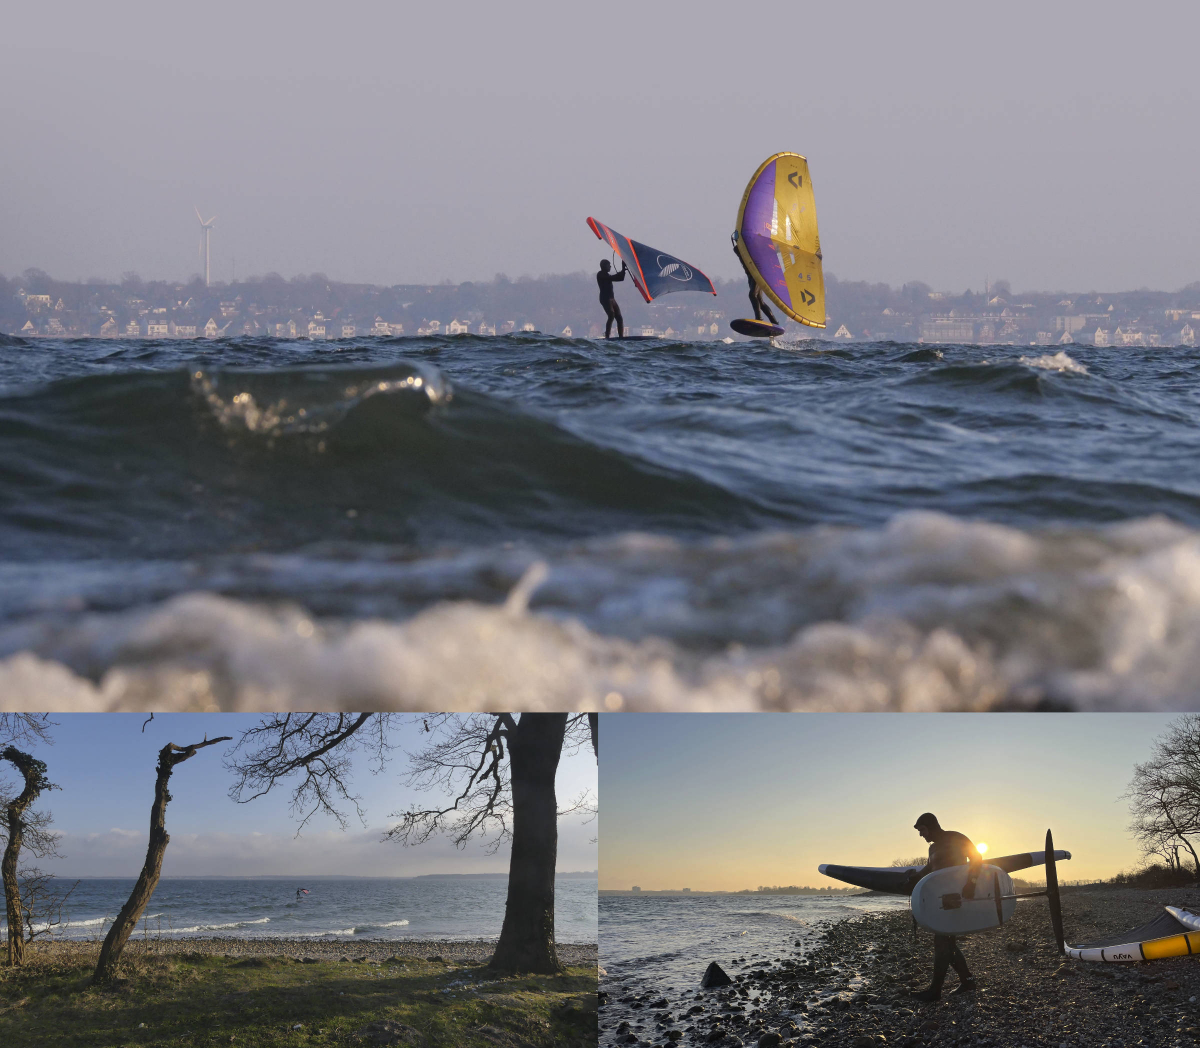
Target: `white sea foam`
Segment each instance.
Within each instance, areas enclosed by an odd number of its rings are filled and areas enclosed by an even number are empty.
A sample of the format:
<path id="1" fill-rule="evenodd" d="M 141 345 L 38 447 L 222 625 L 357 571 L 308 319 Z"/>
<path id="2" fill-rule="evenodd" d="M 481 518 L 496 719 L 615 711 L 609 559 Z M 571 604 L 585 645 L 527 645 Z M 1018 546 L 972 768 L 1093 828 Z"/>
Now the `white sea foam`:
<path id="1" fill-rule="evenodd" d="M 186 927 L 160 929 L 163 934 L 194 934 L 200 932 L 217 931 L 244 928 L 271 922 L 269 917 L 255 920 L 208 924 L 202 924 Z"/>
<path id="2" fill-rule="evenodd" d="M 877 529 L 825 528 L 689 544 L 658 536 L 628 535 L 573 546 L 550 561 L 543 583 L 528 575 L 506 604 L 460 600 L 436 604 L 405 620 L 318 621 L 296 607 L 267 607 L 198 591 L 134 610 L 0 628 L 0 708 L 53 710 L 390 708 L 423 709 L 434 695 L 443 708 L 705 710 L 942 710 L 1056 704 L 1079 709 L 1185 708 L 1200 694 L 1200 533 L 1157 517 L 1104 527 L 1020 529 L 912 511 Z M 426 561 L 423 585 L 439 568 Z M 477 550 L 470 571 L 481 572 Z"/>
<path id="3" fill-rule="evenodd" d="M 1053 354 L 1046 354 L 1036 357 L 1023 356 L 1019 358 L 1021 363 L 1027 366 L 1047 370 L 1085 375 L 1089 373 L 1087 368 L 1073 359 L 1064 351 L 1059 351 Z"/>

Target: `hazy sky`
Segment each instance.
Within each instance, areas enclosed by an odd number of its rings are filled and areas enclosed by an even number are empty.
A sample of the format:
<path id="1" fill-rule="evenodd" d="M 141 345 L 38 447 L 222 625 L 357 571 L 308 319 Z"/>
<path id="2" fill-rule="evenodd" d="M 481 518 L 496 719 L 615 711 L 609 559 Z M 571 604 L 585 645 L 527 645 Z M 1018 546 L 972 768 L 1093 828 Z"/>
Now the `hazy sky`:
<path id="1" fill-rule="evenodd" d="M 816 872 L 820 863 L 877 866 L 925 854 L 927 847 L 912 827 L 920 813 L 930 809 L 946 828 L 961 831 L 997 855 L 1042 849 L 1046 828 L 1053 830 L 1056 846 L 1074 853 L 1058 874 L 1065 880 L 1107 877 L 1137 864 L 1138 850 L 1126 833 L 1128 814 L 1123 795 L 1135 764 L 1149 758 L 1151 743 L 1172 718 L 1147 714 L 935 714 L 602 715 L 600 788 L 603 801 L 600 859 L 600 888 L 735 890 L 773 884 L 840 885 Z"/>
<path id="2" fill-rule="evenodd" d="M 227 798 L 232 776 L 222 766 L 222 756 L 232 743 L 206 748 L 175 768 L 166 820 L 171 839 L 164 862 L 164 875 L 344 874 L 369 876 L 410 876 L 427 873 L 507 872 L 508 850 L 491 855 L 477 843 L 458 851 L 446 838 L 436 838 L 417 848 L 379 842 L 391 814 L 416 800 L 425 805 L 442 795 L 417 793 L 399 784 L 406 751 L 417 751 L 429 737 L 407 728 L 396 735 L 400 745 L 386 771 L 375 776 L 359 761 L 353 782 L 364 799 L 368 824 L 365 829 L 352 815 L 344 832 L 330 819 L 316 819 L 296 838 L 297 822 L 290 817 L 287 793 L 275 793 L 240 806 Z M 169 741 L 183 746 L 208 736 L 233 735 L 257 722 L 258 717 L 232 714 L 157 714 L 142 734 L 143 714 L 55 714 L 54 745 L 30 749 L 48 764 L 48 778 L 62 789 L 45 794 L 42 806 L 52 809 L 55 829 L 65 834 L 60 846 L 64 859 L 28 861 L 55 873 L 79 876 L 137 875 L 145 858 L 158 750 Z M 597 824 L 573 816 L 561 819 L 558 858 L 559 871 L 596 870 Z M 561 761 L 557 785 L 560 802 L 596 785 L 596 762 L 589 749 Z M 0 767 L 11 783 L 15 777 L 6 761 Z"/>
<path id="3" fill-rule="evenodd" d="M 739 274 L 727 240 L 745 184 L 759 162 L 780 149 L 805 153 L 811 162 L 827 268 L 843 278 L 899 283 L 916 279 L 956 292 L 1003 276 L 1018 289 L 1176 288 L 1199 278 L 1200 215 L 1194 188 L 1200 145 L 1194 126 L 1200 87 L 1191 54 L 1200 30 L 1200 6 L 1193 3 L 830 4 L 697 2 L 448 4 L 214 1 L 198 7 L 129 0 L 47 0 L 6 9 L 0 66 L 0 273 L 37 266 L 63 278 L 115 277 L 125 270 L 179 280 L 199 271 L 195 206 L 216 217 L 213 279 L 264 272 L 324 272 L 334 279 L 392 284 L 593 269 L 602 252 L 584 223 L 588 214 L 720 277 Z"/>

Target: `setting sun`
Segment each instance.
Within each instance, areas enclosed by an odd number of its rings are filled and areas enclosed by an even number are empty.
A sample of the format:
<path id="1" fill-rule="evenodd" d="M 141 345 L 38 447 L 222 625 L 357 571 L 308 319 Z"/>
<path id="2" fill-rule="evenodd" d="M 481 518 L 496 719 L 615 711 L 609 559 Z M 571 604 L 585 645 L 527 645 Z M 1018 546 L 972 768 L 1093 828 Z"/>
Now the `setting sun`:
<path id="1" fill-rule="evenodd" d="M 981 855 L 985 854 L 988 850 L 988 844 L 980 842 L 976 845 L 977 849 Z"/>

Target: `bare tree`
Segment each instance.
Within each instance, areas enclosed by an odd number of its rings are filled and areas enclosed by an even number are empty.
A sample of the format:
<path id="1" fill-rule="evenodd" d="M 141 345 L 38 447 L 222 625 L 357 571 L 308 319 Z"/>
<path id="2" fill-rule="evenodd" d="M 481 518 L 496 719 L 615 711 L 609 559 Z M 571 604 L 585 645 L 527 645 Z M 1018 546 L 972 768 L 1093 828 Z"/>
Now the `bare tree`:
<path id="1" fill-rule="evenodd" d="M 26 813 L 38 796 L 44 791 L 57 788 L 46 777 L 47 767 L 45 763 L 10 745 L 0 752 L 0 758 L 12 763 L 21 774 L 25 785 L 22 791 L 6 803 L 7 842 L 0 865 L 0 870 L 5 896 L 8 933 L 8 964 L 16 968 L 23 963 L 24 943 L 18 875 L 18 861 L 28 823 Z"/>
<path id="2" fill-rule="evenodd" d="M 10 745 L 29 744 L 39 742 L 52 744 L 49 729 L 56 724 L 49 720 L 49 714 L 43 713 L 15 712 L 0 712 L 0 744 Z"/>
<path id="3" fill-rule="evenodd" d="M 414 808 L 394 816 L 401 820 L 385 837 L 412 846 L 444 832 L 459 846 L 479 836 L 493 849 L 511 840 L 510 868 L 505 919 L 491 966 L 498 971 L 561 972 L 554 944 L 554 879 L 559 811 L 554 779 L 563 750 L 590 744 L 598 753 L 598 727 L 595 715 L 505 714 L 428 714 L 415 718 L 431 738 L 430 746 L 410 756 L 406 781 L 419 789 L 444 793 L 451 801 L 443 807 Z M 305 821 L 320 810 L 346 823 L 339 805 L 349 803 L 362 819 L 360 800 L 350 793 L 348 778 L 352 749 L 361 748 L 380 769 L 388 758 L 388 714 L 280 714 L 267 718 L 241 740 L 226 764 L 238 775 L 230 796 L 241 802 L 263 794 L 290 775 L 300 775 L 299 785 L 293 787 L 293 810 Z M 566 811 L 593 810 L 587 795 L 574 799 Z"/>
<path id="4" fill-rule="evenodd" d="M 20 904 L 22 913 L 24 941 L 28 943 L 42 936 L 50 936 L 64 922 L 67 903 L 79 884 L 78 880 L 64 892 L 57 891 L 53 885 L 56 876 L 35 867 L 20 870 L 18 877 L 20 885 Z"/>
<path id="5" fill-rule="evenodd" d="M 1191 839 L 1200 833 L 1200 716 L 1191 713 L 1172 722 L 1164 734 L 1155 740 L 1150 761 L 1137 765 L 1125 796 L 1129 803 L 1131 835 L 1137 840 L 1146 858 L 1162 858 L 1182 869 L 1176 850 L 1182 847 L 1191 857 L 1193 876 L 1200 881 L 1200 859 Z"/>
<path id="6" fill-rule="evenodd" d="M 104 983 L 113 980 L 125 944 L 133 931 L 152 896 L 160 876 L 163 859 L 170 839 L 165 826 L 165 812 L 171 796 L 168 790 L 168 783 L 175 767 L 195 755 L 198 750 L 225 741 L 231 741 L 231 737 L 219 737 L 209 741 L 206 736 L 202 742 L 185 746 L 169 743 L 159 751 L 154 801 L 151 810 L 148 850 L 143 868 L 129 898 L 114 921 L 103 943 L 92 983 Z"/>

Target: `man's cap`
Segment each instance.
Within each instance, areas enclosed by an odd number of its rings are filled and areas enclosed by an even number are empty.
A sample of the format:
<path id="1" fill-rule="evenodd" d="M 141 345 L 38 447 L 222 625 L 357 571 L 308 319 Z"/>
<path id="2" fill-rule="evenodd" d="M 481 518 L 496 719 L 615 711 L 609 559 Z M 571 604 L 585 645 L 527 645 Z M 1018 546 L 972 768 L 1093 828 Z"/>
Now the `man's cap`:
<path id="1" fill-rule="evenodd" d="M 938 819 L 932 813 L 926 812 L 919 816 L 913 827 L 919 829 L 923 827 L 940 827 Z"/>

